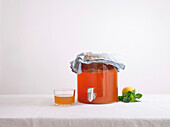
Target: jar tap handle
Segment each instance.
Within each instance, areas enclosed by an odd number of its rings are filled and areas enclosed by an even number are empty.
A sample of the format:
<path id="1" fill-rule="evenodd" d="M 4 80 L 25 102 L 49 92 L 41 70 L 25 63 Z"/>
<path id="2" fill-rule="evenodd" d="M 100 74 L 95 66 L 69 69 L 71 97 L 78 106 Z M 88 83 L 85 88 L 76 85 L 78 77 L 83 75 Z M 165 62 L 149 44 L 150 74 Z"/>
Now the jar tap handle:
<path id="1" fill-rule="evenodd" d="M 96 97 L 96 93 L 94 93 L 94 88 L 88 88 L 87 91 L 87 97 L 89 102 L 92 102 Z"/>

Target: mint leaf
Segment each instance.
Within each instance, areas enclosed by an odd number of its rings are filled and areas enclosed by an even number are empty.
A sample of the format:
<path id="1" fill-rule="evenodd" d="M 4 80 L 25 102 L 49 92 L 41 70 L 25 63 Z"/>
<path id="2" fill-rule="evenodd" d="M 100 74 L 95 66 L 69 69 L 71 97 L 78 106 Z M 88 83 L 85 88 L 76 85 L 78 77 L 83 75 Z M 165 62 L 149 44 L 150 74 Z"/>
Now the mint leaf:
<path id="1" fill-rule="evenodd" d="M 142 96 L 142 94 L 138 93 L 135 95 L 135 98 L 140 99 Z"/>
<path id="2" fill-rule="evenodd" d="M 136 100 L 134 101 L 136 102 L 140 102 L 142 101 Z"/>
<path id="3" fill-rule="evenodd" d="M 128 97 L 124 97 L 123 100 L 123 102 L 128 103 L 130 102 L 130 99 Z"/>
<path id="4" fill-rule="evenodd" d="M 126 97 L 130 97 L 130 96 L 132 92 L 131 91 L 127 91 L 129 92 L 126 92 Z"/>
<path id="5" fill-rule="evenodd" d="M 123 96 L 118 96 L 118 100 L 121 101 L 123 101 L 124 96 L 123 98 Z"/>
<path id="6" fill-rule="evenodd" d="M 135 88 L 133 93 L 135 94 L 136 91 Z"/>
<path id="7" fill-rule="evenodd" d="M 135 102 L 136 99 L 135 98 L 134 94 L 132 92 L 130 95 L 130 102 Z"/>

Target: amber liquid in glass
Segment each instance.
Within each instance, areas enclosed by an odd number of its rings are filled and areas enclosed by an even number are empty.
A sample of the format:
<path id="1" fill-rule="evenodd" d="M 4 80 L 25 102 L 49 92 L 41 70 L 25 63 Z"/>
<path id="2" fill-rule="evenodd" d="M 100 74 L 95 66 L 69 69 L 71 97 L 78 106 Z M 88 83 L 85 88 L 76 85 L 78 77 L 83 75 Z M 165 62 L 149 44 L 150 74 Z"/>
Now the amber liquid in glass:
<path id="1" fill-rule="evenodd" d="M 73 104 L 74 103 L 75 95 L 71 95 L 67 94 L 69 95 L 65 94 L 59 94 L 61 95 L 56 95 L 54 96 L 55 102 L 57 105 L 66 105 Z"/>
<path id="2" fill-rule="evenodd" d="M 88 64 L 83 64 L 82 67 L 82 73 L 80 74 L 78 74 L 78 100 L 79 102 L 88 103 L 96 103 L 100 104 L 116 102 L 118 101 L 118 96 L 117 77 L 117 72 L 113 66 L 100 63 L 94 63 L 87 65 Z M 87 89 L 91 87 L 94 88 L 94 92 L 96 93 L 96 98 L 91 102 L 88 101 L 87 96 Z"/>

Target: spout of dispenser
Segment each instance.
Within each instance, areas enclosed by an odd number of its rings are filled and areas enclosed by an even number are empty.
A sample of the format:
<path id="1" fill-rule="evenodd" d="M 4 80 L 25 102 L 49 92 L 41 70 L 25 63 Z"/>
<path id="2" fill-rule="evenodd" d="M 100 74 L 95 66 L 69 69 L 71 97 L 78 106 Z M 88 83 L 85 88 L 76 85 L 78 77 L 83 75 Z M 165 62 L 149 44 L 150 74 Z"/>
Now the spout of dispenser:
<path id="1" fill-rule="evenodd" d="M 91 102 L 96 98 L 96 94 L 94 92 L 94 88 L 88 88 L 87 91 L 87 97 L 89 102 Z"/>

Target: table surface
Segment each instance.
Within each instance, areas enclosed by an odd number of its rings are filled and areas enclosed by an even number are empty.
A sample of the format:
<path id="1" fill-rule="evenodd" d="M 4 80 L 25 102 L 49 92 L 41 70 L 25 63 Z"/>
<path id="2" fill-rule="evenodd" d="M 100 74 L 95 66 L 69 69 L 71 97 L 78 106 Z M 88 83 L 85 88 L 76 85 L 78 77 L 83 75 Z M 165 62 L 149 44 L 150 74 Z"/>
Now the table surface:
<path id="1" fill-rule="evenodd" d="M 76 102 L 70 106 L 56 106 L 53 102 L 53 95 L 0 95 L 0 127 L 170 127 L 170 94 L 146 94 L 142 97 L 141 102 L 132 103 L 128 103 L 118 102 L 110 104 L 85 104 Z"/>

